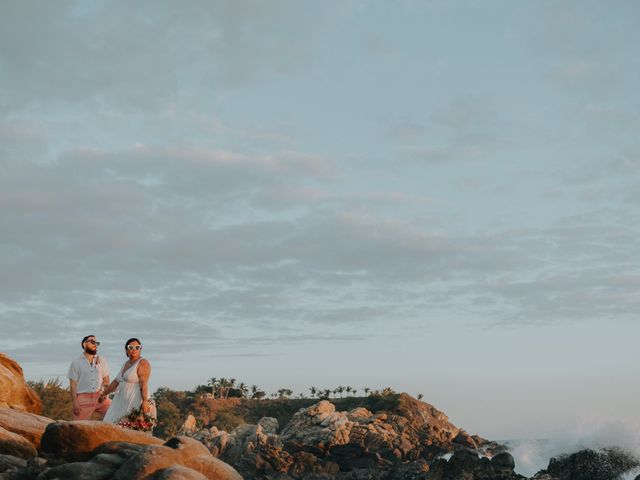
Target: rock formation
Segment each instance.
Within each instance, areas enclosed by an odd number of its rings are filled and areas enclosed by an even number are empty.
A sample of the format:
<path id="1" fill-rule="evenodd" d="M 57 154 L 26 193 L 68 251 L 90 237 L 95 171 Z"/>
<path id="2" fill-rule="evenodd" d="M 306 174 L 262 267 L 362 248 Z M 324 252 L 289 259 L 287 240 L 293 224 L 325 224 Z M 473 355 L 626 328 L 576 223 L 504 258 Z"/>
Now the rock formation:
<path id="1" fill-rule="evenodd" d="M 143 445 L 161 445 L 165 442 L 160 439 L 143 432 L 124 429 L 113 424 L 96 421 L 79 421 L 59 422 L 48 424 L 41 441 L 40 451 L 67 461 L 85 461 L 90 458 L 94 450 L 102 444 L 115 441 Z"/>
<path id="2" fill-rule="evenodd" d="M 44 433 L 47 426 L 54 421 L 53 420 L 35 414 L 27 413 L 7 408 L 0 407 L 0 427 L 5 431 L 10 432 L 19 436 L 30 443 L 33 447 L 38 448 L 40 445 L 41 438 Z M 8 441 L 11 437 L 6 434 L 3 438 Z M 1 449 L 0 453 L 4 453 Z"/>
<path id="3" fill-rule="evenodd" d="M 619 449 L 612 448 L 598 451 L 587 449 L 572 454 L 551 458 L 548 468 L 537 473 L 533 478 L 537 480 L 617 480 L 625 473 L 636 467 L 640 466 L 640 462 L 629 453 Z"/>
<path id="4" fill-rule="evenodd" d="M 388 409 L 374 412 L 362 407 L 343 412 L 337 411 L 332 403 L 323 401 L 299 410 L 281 430 L 276 418 L 263 417 L 256 425 L 243 425 L 230 432 L 220 431 L 215 427 L 194 431 L 196 423 L 193 417 L 187 419 L 182 429 L 183 435 L 164 441 L 147 434 L 123 429 L 114 425 L 92 421 L 58 422 L 27 411 L 25 400 L 15 408 L 0 407 L 0 480 L 239 480 L 246 479 L 269 480 L 527 480 L 515 472 L 514 458 L 499 445 L 468 433 L 452 424 L 442 412 L 405 394 L 396 397 L 397 402 L 384 402 Z M 585 450 L 551 459 L 548 468 L 537 473 L 531 480 L 616 480 L 640 464 L 637 459 L 620 450 L 610 449 L 599 451 Z M 20 367 L 3 355 L 17 384 L 7 387 L 13 392 L 19 392 L 23 381 Z M 11 400 L 30 398 L 29 393 L 2 396 Z"/>
<path id="5" fill-rule="evenodd" d="M 42 405 L 40 400 L 34 391 L 26 384 L 22 369 L 18 363 L 4 354 L 0 352 L 0 407 L 7 407 L 32 413 L 40 414 L 42 410 Z"/>
<path id="6" fill-rule="evenodd" d="M 308 478 L 312 475 L 328 479 L 370 478 L 375 479 L 427 478 L 440 479 L 450 478 L 450 472 L 458 472 L 459 457 L 455 456 L 451 461 L 437 460 L 442 454 L 460 451 L 464 459 L 464 453 L 498 446 L 479 437 L 472 437 L 451 423 L 445 415 L 430 405 L 419 401 L 405 394 L 398 396 L 397 407 L 390 412 L 374 413 L 364 408 L 357 408 L 347 412 L 337 412 L 333 404 L 325 400 L 297 412 L 278 435 L 278 420 L 263 417 L 257 425 L 242 425 L 229 434 L 214 427 L 197 432 L 194 437 L 203 442 L 213 454 L 233 465 L 247 478 Z M 523 477 L 513 474 L 514 464 L 503 456 L 498 456 L 496 462 L 481 463 L 477 453 L 471 453 L 477 461 L 471 470 L 488 472 L 486 476 L 475 476 L 481 478 L 519 479 Z M 427 477 L 431 463 L 436 463 L 442 472 L 438 477 L 438 470 Z"/>
<path id="7" fill-rule="evenodd" d="M 58 422 L 27 411 L 40 409 L 40 401 L 24 382 L 21 369 L 15 362 L 0 353 L 0 380 L 5 381 L 0 392 L 4 403 L 12 408 L 0 407 L 0 480 L 105 480 L 109 479 L 132 480 L 190 480 L 243 480 L 234 468 L 213 456 L 203 444 L 191 438 L 179 437 L 164 441 L 145 433 L 123 429 L 111 424 L 93 421 Z"/>
<path id="8" fill-rule="evenodd" d="M 243 425 L 228 433 L 214 427 L 196 432 L 193 437 L 203 442 L 214 455 L 234 466 L 245 478 L 272 480 L 526 480 L 524 476 L 515 473 L 514 457 L 501 446 L 477 436 L 471 436 L 451 423 L 446 416 L 432 406 L 403 394 L 398 397 L 397 406 L 390 411 L 374 413 L 364 408 L 357 408 L 347 412 L 338 412 L 332 403 L 324 400 L 297 412 L 280 431 L 276 418 L 262 418 L 257 425 Z M 625 453 L 615 450 L 593 452 L 586 450 L 573 455 L 552 459 L 548 468 L 535 475 L 534 480 L 619 480 L 621 472 L 627 472 L 638 464 L 637 460 Z"/>

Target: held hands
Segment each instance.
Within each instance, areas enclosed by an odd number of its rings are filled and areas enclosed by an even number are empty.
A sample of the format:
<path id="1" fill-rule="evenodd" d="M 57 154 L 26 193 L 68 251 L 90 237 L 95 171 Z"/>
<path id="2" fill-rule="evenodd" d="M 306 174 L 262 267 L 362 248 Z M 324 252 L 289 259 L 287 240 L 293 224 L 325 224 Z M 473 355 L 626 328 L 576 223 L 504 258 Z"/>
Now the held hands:
<path id="1" fill-rule="evenodd" d="M 141 407 L 142 411 L 146 414 L 150 414 L 151 412 L 151 406 L 150 401 L 148 398 L 147 400 L 143 400 Z"/>
<path id="2" fill-rule="evenodd" d="M 76 400 L 74 400 L 73 403 L 73 411 L 74 415 L 79 415 L 81 410 L 79 402 Z"/>

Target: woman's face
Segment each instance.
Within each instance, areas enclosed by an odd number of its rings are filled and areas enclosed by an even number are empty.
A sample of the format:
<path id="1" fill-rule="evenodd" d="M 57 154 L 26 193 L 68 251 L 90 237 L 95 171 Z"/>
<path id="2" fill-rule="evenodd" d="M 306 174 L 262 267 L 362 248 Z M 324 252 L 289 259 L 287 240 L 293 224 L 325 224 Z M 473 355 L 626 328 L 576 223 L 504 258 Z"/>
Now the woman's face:
<path id="1" fill-rule="evenodd" d="M 142 347 L 139 342 L 135 341 L 131 341 L 125 348 L 125 352 L 127 356 L 128 356 L 130 360 L 137 360 L 140 356 Z"/>

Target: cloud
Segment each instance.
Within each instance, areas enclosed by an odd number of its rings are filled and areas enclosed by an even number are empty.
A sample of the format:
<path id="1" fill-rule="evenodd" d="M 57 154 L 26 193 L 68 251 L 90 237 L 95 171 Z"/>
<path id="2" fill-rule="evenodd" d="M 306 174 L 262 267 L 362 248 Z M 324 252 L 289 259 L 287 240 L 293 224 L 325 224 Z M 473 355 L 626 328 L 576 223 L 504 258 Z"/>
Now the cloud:
<path id="1" fill-rule="evenodd" d="M 445 165 L 452 162 L 489 161 L 498 154 L 522 142 L 517 129 L 522 126 L 523 120 L 515 119 L 512 111 L 502 100 L 489 95 L 463 95 L 441 104 L 430 113 L 427 121 L 420 124 L 401 122 L 391 125 L 392 138 L 399 142 L 402 153 L 415 161 Z"/>
<path id="2" fill-rule="evenodd" d="M 1 317 L 25 319 L 24 330 L 6 329 L 12 337 L 35 334 L 38 324 L 47 323 L 50 334 L 89 318 L 101 325 L 127 317 L 158 333 L 158 342 L 165 333 L 178 329 L 186 344 L 200 337 L 221 338 L 223 327 L 244 325 L 238 341 L 266 325 L 297 329 L 307 325 L 357 325 L 455 305 L 458 311 L 494 311 L 506 308 L 500 318 L 509 323 L 568 320 L 604 315 L 627 315 L 637 306 L 633 298 L 607 269 L 635 255 L 632 227 L 596 222 L 584 226 L 578 217 L 541 230 L 494 230 L 486 233 L 456 232 L 436 215 L 427 221 L 399 214 L 411 205 L 433 205 L 432 200 L 398 192 L 337 193 L 331 188 L 338 172 L 334 164 L 316 156 L 289 152 L 264 156 L 201 148 L 140 146 L 124 150 L 78 149 L 61 154 L 56 163 L 6 163 L 0 198 L 0 218 L 3 234 Z M 257 217 L 247 214 L 246 205 L 260 206 L 264 213 Z M 632 268 L 617 272 L 624 278 L 636 278 Z M 335 307 L 337 285 L 341 286 L 340 308 Z M 580 265 L 583 259 L 592 266 L 590 272 Z M 223 211 L 211 216 L 214 205 Z M 308 181 L 316 182 L 317 187 L 303 186 Z M 194 325 L 189 330 L 177 325 Z"/>
<path id="3" fill-rule="evenodd" d="M 155 110 L 172 101 L 188 98 L 194 90 L 207 92 L 207 98 L 213 98 L 217 89 L 230 89 L 255 83 L 259 78 L 295 74 L 308 66 L 322 30 L 329 18 L 327 11 L 297 2 L 283 1 L 267 4 L 258 1 L 238 2 L 223 0 L 214 2 L 196 1 L 178 6 L 170 2 L 140 2 L 133 7 L 127 2 L 115 0 L 91 5 L 75 1 L 60 2 L 54 7 L 46 2 L 14 2 L 1 5 L 0 21 L 0 60 L 4 66 L 0 72 L 3 88 L 0 94 L 0 108 L 11 111 L 20 110 L 28 105 L 66 105 L 85 106 L 93 109 L 108 106 L 126 111 Z M 191 103 L 203 100 L 192 97 Z"/>
<path id="4" fill-rule="evenodd" d="M 638 9 L 634 2 L 621 2 L 613 8 L 607 8 L 596 1 L 578 3 L 569 2 L 562 4 L 543 2 L 528 6 L 527 25 L 525 31 L 529 32 L 531 46 L 536 53 L 543 52 L 547 60 L 548 78 L 555 86 L 572 95 L 614 99 L 624 98 L 624 92 L 631 92 L 638 80 L 638 68 L 623 59 L 638 40 L 637 30 L 633 26 L 633 19 L 637 17 Z"/>

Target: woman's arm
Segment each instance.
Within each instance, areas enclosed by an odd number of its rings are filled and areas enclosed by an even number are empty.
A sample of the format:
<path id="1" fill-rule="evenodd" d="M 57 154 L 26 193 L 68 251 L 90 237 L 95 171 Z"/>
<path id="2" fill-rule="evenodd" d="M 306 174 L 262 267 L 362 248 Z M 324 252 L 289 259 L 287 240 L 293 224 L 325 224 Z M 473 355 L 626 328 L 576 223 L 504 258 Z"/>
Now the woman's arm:
<path id="1" fill-rule="evenodd" d="M 104 389 L 99 397 L 99 402 L 102 402 L 107 395 L 108 395 L 116 389 L 119 383 L 115 378 L 109 385 Z"/>
<path id="2" fill-rule="evenodd" d="M 137 372 L 139 380 L 139 389 L 140 387 L 142 401 L 141 402 L 141 407 L 144 413 L 151 413 L 151 408 L 148 399 L 148 382 L 151 372 L 151 367 L 149 362 L 145 359 L 141 359 L 139 364 L 137 368 Z"/>

